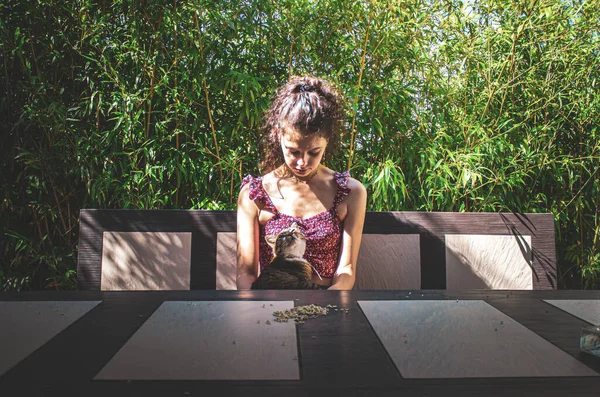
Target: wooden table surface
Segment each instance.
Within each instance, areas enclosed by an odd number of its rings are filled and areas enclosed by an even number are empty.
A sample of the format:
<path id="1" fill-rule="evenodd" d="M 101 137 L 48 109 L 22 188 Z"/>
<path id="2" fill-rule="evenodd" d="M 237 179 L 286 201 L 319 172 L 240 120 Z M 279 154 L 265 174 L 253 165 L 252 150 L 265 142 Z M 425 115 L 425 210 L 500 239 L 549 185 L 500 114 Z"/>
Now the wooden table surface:
<path id="1" fill-rule="evenodd" d="M 0 301 L 16 301 L 97 300 L 101 303 L 22 361 L 0 376 L 0 396 L 170 396 L 221 395 L 322 396 L 352 395 L 413 396 L 436 395 L 485 396 L 600 396 L 600 377 L 542 377 L 431 379 L 406 379 L 401 376 L 358 304 L 358 300 L 423 300 L 472 299 L 483 300 L 600 374 L 600 359 L 580 352 L 579 339 L 582 327 L 589 326 L 586 322 L 542 301 L 542 299 L 600 299 L 600 291 L 480 291 L 417 290 L 413 291 L 163 291 L 109 292 L 78 291 L 66 292 L 0 292 Z M 300 380 L 286 381 L 121 381 L 94 380 L 92 379 L 164 301 L 214 301 L 237 300 L 295 301 L 296 305 L 318 304 L 322 306 L 330 304 L 351 309 L 348 314 L 320 317 L 297 327 L 298 346 L 300 354 Z"/>

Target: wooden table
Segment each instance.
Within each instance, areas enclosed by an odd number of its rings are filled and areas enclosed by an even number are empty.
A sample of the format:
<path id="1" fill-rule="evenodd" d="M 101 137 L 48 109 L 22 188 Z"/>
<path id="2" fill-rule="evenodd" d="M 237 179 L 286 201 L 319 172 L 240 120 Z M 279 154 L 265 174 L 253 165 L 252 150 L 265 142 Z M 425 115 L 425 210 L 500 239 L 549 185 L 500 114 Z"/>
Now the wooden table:
<path id="1" fill-rule="evenodd" d="M 40 301 L 97 300 L 101 303 L 22 361 L 0 376 L 0 395 L 57 396 L 179 396 L 217 394 L 225 396 L 236 395 L 271 395 L 278 396 L 313 395 L 373 395 L 416 396 L 431 395 L 516 396 L 600 396 L 600 377 L 565 377 L 425 379 L 406 379 L 402 377 L 357 302 L 361 300 L 483 300 L 600 374 L 600 359 L 580 352 L 579 339 L 582 327 L 589 326 L 586 322 L 546 303 L 541 299 L 600 299 L 600 291 L 465 291 L 425 290 L 421 291 L 230 291 L 42 292 L 0 293 L 0 301 Z M 272 381 L 221 381 L 213 380 L 191 381 L 128 381 L 96 380 L 92 379 L 164 301 L 218 301 L 222 300 L 295 301 L 295 305 L 317 304 L 324 306 L 329 304 L 349 308 L 348 314 L 319 317 L 297 327 L 298 346 L 300 354 L 300 380 Z"/>

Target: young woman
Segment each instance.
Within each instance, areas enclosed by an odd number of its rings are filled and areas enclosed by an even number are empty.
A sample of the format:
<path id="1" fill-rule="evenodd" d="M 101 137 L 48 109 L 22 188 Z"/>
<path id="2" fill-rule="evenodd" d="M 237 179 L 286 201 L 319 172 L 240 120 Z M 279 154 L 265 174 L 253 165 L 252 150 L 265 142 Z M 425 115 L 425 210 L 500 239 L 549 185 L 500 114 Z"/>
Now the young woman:
<path id="1" fill-rule="evenodd" d="M 322 164 L 326 156 L 334 152 L 343 126 L 343 104 L 340 96 L 335 89 L 322 80 L 314 77 L 293 77 L 288 83 L 279 89 L 266 117 L 264 146 L 266 150 L 266 155 L 261 165 L 266 174 L 261 177 L 245 176 L 238 199 L 237 222 L 237 289 L 249 289 L 260 273 L 271 261 L 274 253 L 265 240 L 265 235 L 275 235 L 295 221 L 307 239 L 305 258 L 314 267 L 312 279 L 325 289 L 352 290 L 355 281 L 356 265 L 364 221 L 367 195 L 366 190 L 360 182 L 349 177 L 349 172 L 336 172 Z"/>

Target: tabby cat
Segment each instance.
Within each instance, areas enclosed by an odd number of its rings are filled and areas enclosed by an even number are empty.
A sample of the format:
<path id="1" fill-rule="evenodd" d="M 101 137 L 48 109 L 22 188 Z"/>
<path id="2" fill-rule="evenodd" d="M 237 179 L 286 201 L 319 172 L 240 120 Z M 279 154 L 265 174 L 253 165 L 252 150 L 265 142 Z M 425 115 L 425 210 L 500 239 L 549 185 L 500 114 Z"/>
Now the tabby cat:
<path id="1" fill-rule="evenodd" d="M 291 226 L 281 231 L 278 235 L 265 237 L 266 240 L 273 249 L 274 253 L 274 257 L 270 264 L 263 270 L 258 278 L 252 285 L 251 289 L 320 289 L 320 286 L 311 280 L 312 272 L 312 267 L 309 262 L 302 258 L 306 248 L 306 242 L 305 237 L 299 229 L 295 221 Z"/>

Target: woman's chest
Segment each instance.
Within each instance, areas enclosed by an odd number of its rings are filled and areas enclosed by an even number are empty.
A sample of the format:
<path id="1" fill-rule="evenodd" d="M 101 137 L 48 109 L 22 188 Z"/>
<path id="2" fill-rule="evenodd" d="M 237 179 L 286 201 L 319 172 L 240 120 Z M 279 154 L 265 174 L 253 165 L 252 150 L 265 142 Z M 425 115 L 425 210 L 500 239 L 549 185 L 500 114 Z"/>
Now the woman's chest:
<path id="1" fill-rule="evenodd" d="M 329 233 L 329 231 L 338 228 L 343 223 L 347 212 L 345 203 L 342 203 L 335 208 L 327 209 L 310 216 L 297 216 L 282 212 L 272 212 L 267 209 L 261 210 L 259 214 L 259 225 L 270 234 L 275 234 L 289 226 L 294 222 L 300 223 L 306 233 L 318 235 L 324 235 Z"/>
<path id="2" fill-rule="evenodd" d="M 277 183 L 269 182 L 263 183 L 263 188 L 274 209 L 269 208 L 269 206 L 261 208 L 259 216 L 259 224 L 264 225 L 276 216 L 282 218 L 292 218 L 298 220 L 321 220 L 328 217 L 342 222 L 346 215 L 346 204 L 344 201 L 336 200 L 338 192 L 338 186 L 334 179 L 327 181 L 322 181 L 313 185 Z"/>
<path id="3" fill-rule="evenodd" d="M 288 215 L 296 218 L 305 219 L 313 217 L 332 208 L 334 204 L 337 189 L 332 183 L 320 183 L 313 186 L 305 184 L 292 184 L 280 183 L 276 185 L 270 184 L 265 184 L 265 190 L 276 210 L 280 213 Z"/>

